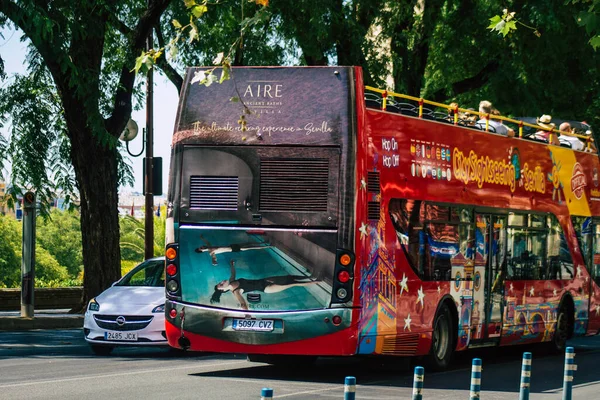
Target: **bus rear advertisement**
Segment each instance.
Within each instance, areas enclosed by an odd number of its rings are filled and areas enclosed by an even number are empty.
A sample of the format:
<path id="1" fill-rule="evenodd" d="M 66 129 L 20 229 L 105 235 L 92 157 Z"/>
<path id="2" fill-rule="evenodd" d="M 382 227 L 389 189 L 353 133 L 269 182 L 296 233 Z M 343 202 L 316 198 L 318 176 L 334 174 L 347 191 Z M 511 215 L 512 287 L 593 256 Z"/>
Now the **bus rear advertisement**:
<path id="1" fill-rule="evenodd" d="M 232 80 L 206 87 L 192 82 L 207 68 L 189 68 L 182 92 L 172 145 L 167 224 L 167 336 L 171 346 L 197 351 L 248 353 L 251 360 L 278 362 L 286 356 L 377 355 L 424 356 L 434 369 L 446 368 L 454 352 L 475 347 L 547 342 L 560 350 L 571 336 L 597 334 L 600 329 L 600 193 L 598 155 L 515 137 L 508 137 L 465 126 L 426 109 L 427 102 L 420 98 L 410 109 L 410 97 L 363 86 L 360 67 L 241 67 L 232 69 Z"/>

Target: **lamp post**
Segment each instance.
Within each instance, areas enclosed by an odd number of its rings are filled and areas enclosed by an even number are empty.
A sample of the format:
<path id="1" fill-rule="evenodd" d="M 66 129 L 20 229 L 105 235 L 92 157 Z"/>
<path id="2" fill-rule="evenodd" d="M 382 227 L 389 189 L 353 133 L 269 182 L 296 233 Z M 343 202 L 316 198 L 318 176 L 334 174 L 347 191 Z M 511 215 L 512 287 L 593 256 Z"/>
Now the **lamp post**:
<path id="1" fill-rule="evenodd" d="M 145 174 L 144 178 L 145 182 L 145 259 L 153 258 L 154 240 L 153 213 L 154 198 L 153 183 L 153 69 L 151 68 L 147 71 L 146 90 L 146 138 L 147 142 L 145 164 Z M 151 50 L 153 43 L 153 35 L 151 29 L 147 39 L 147 50 Z"/>

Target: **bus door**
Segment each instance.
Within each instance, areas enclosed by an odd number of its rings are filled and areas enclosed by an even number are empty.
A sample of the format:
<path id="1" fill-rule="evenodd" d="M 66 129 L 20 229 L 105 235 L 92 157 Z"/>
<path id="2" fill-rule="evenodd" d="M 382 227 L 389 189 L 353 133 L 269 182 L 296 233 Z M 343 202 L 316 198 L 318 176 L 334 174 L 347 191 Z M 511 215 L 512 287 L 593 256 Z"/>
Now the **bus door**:
<path id="1" fill-rule="evenodd" d="M 499 338 L 501 334 L 503 309 L 504 287 L 504 282 L 506 274 L 506 216 L 476 213 L 476 232 L 475 236 L 476 244 L 474 285 L 474 298 L 472 330 L 474 340 L 483 340 Z"/>

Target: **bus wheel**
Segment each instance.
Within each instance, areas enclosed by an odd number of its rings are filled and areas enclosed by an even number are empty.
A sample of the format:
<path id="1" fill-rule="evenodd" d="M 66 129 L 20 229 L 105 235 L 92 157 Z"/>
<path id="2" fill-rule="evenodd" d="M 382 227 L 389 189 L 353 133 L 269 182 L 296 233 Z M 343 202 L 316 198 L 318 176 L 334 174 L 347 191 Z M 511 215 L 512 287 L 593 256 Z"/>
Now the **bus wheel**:
<path id="1" fill-rule="evenodd" d="M 552 342 L 553 348 L 556 352 L 562 353 L 566 347 L 566 343 L 569 337 L 570 330 L 569 323 L 569 314 L 568 309 L 564 303 L 560 308 L 558 312 L 557 320 Z"/>
<path id="2" fill-rule="evenodd" d="M 426 363 L 429 370 L 440 371 L 446 369 L 449 365 L 453 352 L 454 335 L 451 315 L 447 305 L 443 304 L 440 308 L 435 318 L 434 323 L 432 337 L 432 343 L 430 353 L 426 358 Z"/>

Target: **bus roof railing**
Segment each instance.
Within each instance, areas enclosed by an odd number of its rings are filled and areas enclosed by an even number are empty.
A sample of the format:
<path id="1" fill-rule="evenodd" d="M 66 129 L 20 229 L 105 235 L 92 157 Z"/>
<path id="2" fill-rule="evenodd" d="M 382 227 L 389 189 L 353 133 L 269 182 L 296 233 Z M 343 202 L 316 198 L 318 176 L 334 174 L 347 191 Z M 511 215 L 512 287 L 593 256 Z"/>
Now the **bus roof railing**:
<path id="1" fill-rule="evenodd" d="M 388 97 L 399 98 L 416 102 L 418 103 L 418 117 L 423 118 L 423 105 L 430 105 L 448 110 L 453 112 L 454 125 L 458 125 L 459 113 L 464 113 L 477 115 L 486 120 L 485 131 L 489 131 L 489 120 L 497 120 L 509 122 L 517 125 L 519 129 L 518 137 L 523 138 L 523 127 L 527 126 L 537 130 L 549 132 L 551 135 L 555 133 L 562 134 L 569 136 L 576 137 L 586 142 L 586 147 L 589 151 L 593 138 L 589 135 L 582 135 L 564 131 L 557 129 L 550 129 L 534 124 L 529 123 L 519 120 L 499 115 L 495 115 L 487 113 L 483 113 L 470 109 L 461 108 L 457 106 L 453 107 L 449 105 L 412 96 L 376 88 L 371 86 L 365 86 L 365 89 L 380 94 L 382 98 L 382 102 L 381 109 L 385 111 L 387 108 Z"/>

